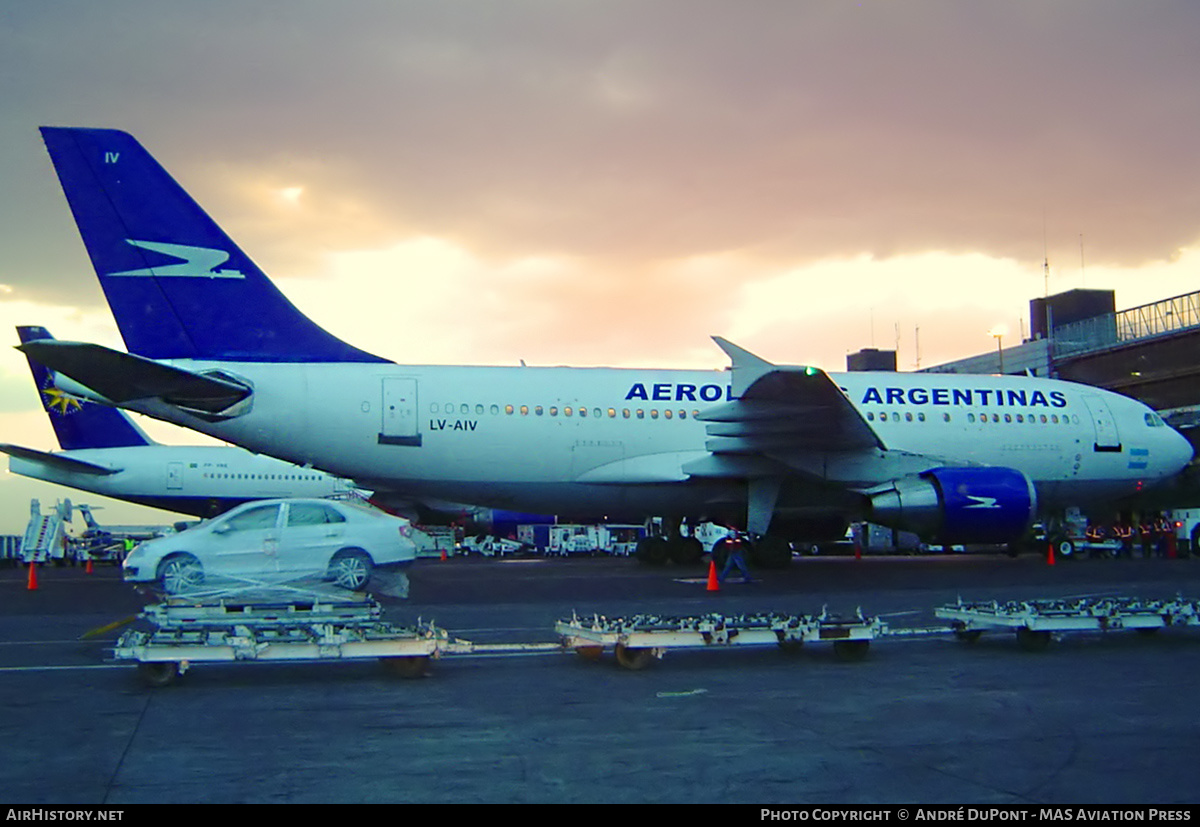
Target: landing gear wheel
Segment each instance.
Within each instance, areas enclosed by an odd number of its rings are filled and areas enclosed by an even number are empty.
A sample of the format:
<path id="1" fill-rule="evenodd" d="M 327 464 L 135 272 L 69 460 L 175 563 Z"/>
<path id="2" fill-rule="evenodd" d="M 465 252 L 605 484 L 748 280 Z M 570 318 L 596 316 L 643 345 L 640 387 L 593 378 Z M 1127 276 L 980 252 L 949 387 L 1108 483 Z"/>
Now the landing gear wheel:
<path id="1" fill-rule="evenodd" d="M 618 664 L 624 668 L 636 671 L 646 668 L 655 658 L 653 650 L 648 648 L 628 647 L 619 643 L 615 648 L 615 653 Z"/>
<path id="2" fill-rule="evenodd" d="M 750 560 L 757 566 L 767 569 L 782 569 L 790 565 L 792 557 L 792 550 L 789 542 L 781 537 L 768 535 L 756 541 L 752 546 L 750 552 Z"/>
<path id="3" fill-rule="evenodd" d="M 795 656 L 801 653 L 803 649 L 804 643 L 803 639 L 796 638 L 786 639 L 778 640 L 777 645 L 781 652 L 788 656 Z"/>
<path id="4" fill-rule="evenodd" d="M 370 577 L 373 566 L 371 559 L 365 552 L 357 551 L 343 551 L 337 553 L 330 562 L 329 573 L 337 586 L 352 591 L 360 591 L 365 588 Z"/>
<path id="5" fill-rule="evenodd" d="M 160 688 L 171 685 L 180 675 L 178 663 L 171 661 L 147 661 L 138 663 L 137 667 L 138 677 L 147 687 Z"/>
<path id="6" fill-rule="evenodd" d="M 430 672 L 430 656 L 421 655 L 419 656 L 408 656 L 386 657 L 380 659 L 382 665 L 386 671 L 395 676 L 406 679 L 414 679 L 428 676 Z"/>
<path id="7" fill-rule="evenodd" d="M 603 646 L 576 646 L 574 649 L 576 656 L 583 660 L 591 662 L 597 662 L 602 658 L 604 650 Z"/>
<path id="8" fill-rule="evenodd" d="M 638 541 L 635 553 L 635 557 L 642 563 L 654 566 L 659 566 L 665 564 L 669 558 L 670 548 L 666 537 L 656 536 L 658 537 L 644 537 Z"/>
<path id="9" fill-rule="evenodd" d="M 833 646 L 836 657 L 843 661 L 860 661 L 864 659 L 868 652 L 870 644 L 870 640 L 840 640 L 834 642 Z"/>
<path id="10" fill-rule="evenodd" d="M 1017 639 L 1020 646 L 1027 651 L 1033 652 L 1042 651 L 1046 649 L 1051 639 L 1051 635 L 1049 631 L 1033 630 L 1026 627 L 1021 627 L 1016 630 Z"/>
<path id="11" fill-rule="evenodd" d="M 680 565 L 693 565 L 699 562 L 703 555 L 703 545 L 699 540 L 693 537 L 679 538 L 670 543 L 669 554 L 671 561 Z"/>

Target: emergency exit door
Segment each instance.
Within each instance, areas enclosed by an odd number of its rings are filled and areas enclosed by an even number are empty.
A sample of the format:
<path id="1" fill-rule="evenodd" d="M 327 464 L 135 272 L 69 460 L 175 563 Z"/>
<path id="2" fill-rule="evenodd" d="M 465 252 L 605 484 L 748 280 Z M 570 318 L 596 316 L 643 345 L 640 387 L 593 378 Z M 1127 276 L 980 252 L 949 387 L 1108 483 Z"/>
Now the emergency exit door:
<path id="1" fill-rule="evenodd" d="M 378 440 L 380 444 L 411 446 L 421 446 L 421 436 L 418 429 L 417 382 L 415 378 L 405 377 L 385 377 L 382 381 L 382 422 Z"/>

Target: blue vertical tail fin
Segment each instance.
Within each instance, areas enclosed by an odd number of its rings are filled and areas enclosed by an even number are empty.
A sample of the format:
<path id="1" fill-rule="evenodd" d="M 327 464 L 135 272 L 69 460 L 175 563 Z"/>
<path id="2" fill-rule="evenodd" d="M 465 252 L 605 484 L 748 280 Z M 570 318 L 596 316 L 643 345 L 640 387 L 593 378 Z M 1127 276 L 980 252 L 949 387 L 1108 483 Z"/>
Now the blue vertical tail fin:
<path id="1" fill-rule="evenodd" d="M 131 135 L 117 130 L 42 127 L 41 133 L 84 242 L 129 352 L 152 359 L 184 358 L 227 361 L 302 362 L 385 362 L 340 340 L 301 313 L 186 192 Z"/>
<path id="2" fill-rule="evenodd" d="M 43 407 L 50 421 L 62 449 L 67 450 L 139 446 L 155 444 L 125 413 L 119 410 L 65 395 L 55 387 L 53 374 L 44 366 L 27 356 L 30 369 L 42 400 Z M 53 338 L 45 328 L 37 326 L 17 326 L 17 332 L 22 343 Z"/>

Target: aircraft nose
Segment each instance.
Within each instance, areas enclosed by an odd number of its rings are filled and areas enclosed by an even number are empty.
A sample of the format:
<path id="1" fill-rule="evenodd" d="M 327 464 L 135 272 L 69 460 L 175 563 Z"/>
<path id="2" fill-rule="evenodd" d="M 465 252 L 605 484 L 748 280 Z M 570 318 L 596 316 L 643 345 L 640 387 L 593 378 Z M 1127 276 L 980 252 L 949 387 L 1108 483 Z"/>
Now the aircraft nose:
<path id="1" fill-rule="evenodd" d="M 1181 470 L 1191 462 L 1195 455 L 1195 449 L 1191 442 L 1184 436 L 1174 429 L 1170 429 L 1171 442 L 1170 447 L 1170 455 L 1174 461 L 1175 471 Z"/>

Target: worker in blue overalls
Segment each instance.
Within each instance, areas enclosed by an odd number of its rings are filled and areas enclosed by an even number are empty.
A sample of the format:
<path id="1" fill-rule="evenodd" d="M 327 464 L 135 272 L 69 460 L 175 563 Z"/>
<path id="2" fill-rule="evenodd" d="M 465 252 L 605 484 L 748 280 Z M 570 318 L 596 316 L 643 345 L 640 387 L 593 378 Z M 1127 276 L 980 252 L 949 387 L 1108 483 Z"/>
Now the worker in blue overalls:
<path id="1" fill-rule="evenodd" d="M 741 533 L 735 529 L 731 528 L 730 533 L 725 539 L 726 546 L 728 553 L 725 563 L 719 575 L 718 580 L 724 582 L 731 569 L 736 566 L 740 572 L 744 583 L 751 583 L 753 580 L 744 559 L 744 543 Z"/>

